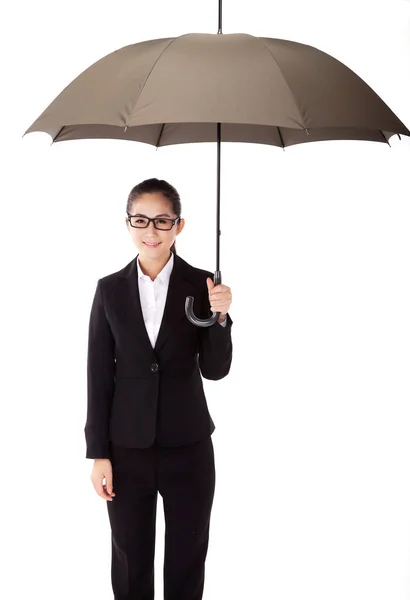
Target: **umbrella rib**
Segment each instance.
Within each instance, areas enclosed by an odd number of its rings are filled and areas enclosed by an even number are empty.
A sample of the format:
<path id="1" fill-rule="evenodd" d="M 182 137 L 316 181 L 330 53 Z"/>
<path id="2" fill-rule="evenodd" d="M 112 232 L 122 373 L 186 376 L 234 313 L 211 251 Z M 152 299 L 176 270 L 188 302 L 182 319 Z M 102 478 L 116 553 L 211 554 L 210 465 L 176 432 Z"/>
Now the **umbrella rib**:
<path id="1" fill-rule="evenodd" d="M 283 150 L 285 150 L 285 147 L 282 135 L 280 129 L 280 128 L 281 127 L 277 126 L 278 133 L 279 135 Z"/>
<path id="2" fill-rule="evenodd" d="M 380 132 L 383 136 L 386 142 L 389 146 L 390 147 L 391 147 L 390 143 L 386 136 L 382 130 L 379 130 Z"/>
<path id="3" fill-rule="evenodd" d="M 263 39 L 264 38 L 258 38 L 262 43 L 262 44 L 270 54 L 275 62 L 289 90 L 294 102 L 300 117 L 303 128 L 306 129 L 306 125 L 304 124 L 304 120 L 302 116 L 295 97 L 289 84 L 277 60 L 274 55 L 270 49 L 265 43 Z"/>
<path id="4" fill-rule="evenodd" d="M 163 123 L 156 143 L 156 148 L 158 149 L 163 132 L 165 127 L 165 123 Z"/>
<path id="5" fill-rule="evenodd" d="M 56 135 L 52 140 L 52 144 L 56 141 L 58 137 L 64 128 L 64 124 L 60 129 Z"/>

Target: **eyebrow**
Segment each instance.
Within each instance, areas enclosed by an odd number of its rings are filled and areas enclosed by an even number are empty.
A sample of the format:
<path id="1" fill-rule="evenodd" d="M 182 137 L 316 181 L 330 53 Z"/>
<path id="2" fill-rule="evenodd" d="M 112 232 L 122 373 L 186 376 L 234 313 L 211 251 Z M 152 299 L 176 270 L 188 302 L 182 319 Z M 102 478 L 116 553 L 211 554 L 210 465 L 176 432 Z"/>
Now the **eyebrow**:
<path id="1" fill-rule="evenodd" d="M 171 216 L 170 215 L 166 213 L 161 213 L 163 214 L 157 214 L 154 218 L 162 217 L 163 216 L 171 218 Z M 147 215 L 139 213 L 136 214 L 131 216 L 142 216 L 148 218 Z"/>

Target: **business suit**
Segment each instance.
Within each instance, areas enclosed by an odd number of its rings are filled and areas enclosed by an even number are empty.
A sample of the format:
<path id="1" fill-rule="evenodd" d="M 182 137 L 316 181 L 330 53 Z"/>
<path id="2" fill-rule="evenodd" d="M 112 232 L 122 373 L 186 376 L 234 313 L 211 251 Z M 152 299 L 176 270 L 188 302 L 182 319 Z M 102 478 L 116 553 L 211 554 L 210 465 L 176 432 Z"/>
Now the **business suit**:
<path id="1" fill-rule="evenodd" d="M 151 344 L 144 324 L 138 290 L 136 257 L 124 268 L 99 280 L 90 315 L 87 373 L 88 377 L 88 403 L 85 430 L 88 458 L 110 458 L 113 466 L 114 501 L 107 503 L 112 532 L 112 581 L 116 600 L 153 600 L 153 568 L 157 490 L 163 495 L 166 526 L 164 577 L 165 600 L 198 600 L 202 598 L 205 560 L 208 542 L 209 524 L 215 481 L 214 457 L 211 436 L 215 426 L 208 410 L 201 377 L 218 381 L 228 374 L 232 360 L 231 319 L 228 314 L 226 328 L 216 323 L 208 328 L 195 327 L 185 316 L 185 297 L 191 294 L 195 299 L 194 310 L 199 317 L 204 318 L 210 315 L 206 277 L 212 277 L 212 273 L 193 267 L 175 254 L 162 322 L 154 348 Z"/>

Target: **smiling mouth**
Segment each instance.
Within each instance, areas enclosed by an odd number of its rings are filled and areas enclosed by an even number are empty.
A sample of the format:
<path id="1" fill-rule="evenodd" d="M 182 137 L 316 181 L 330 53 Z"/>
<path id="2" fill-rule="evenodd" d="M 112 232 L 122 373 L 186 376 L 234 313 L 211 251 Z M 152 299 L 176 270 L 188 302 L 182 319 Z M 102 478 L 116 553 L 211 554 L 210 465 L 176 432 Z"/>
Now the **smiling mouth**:
<path id="1" fill-rule="evenodd" d="M 150 247 L 154 247 L 158 246 L 161 242 L 155 242 L 151 243 L 147 242 L 142 242 L 146 245 Z"/>

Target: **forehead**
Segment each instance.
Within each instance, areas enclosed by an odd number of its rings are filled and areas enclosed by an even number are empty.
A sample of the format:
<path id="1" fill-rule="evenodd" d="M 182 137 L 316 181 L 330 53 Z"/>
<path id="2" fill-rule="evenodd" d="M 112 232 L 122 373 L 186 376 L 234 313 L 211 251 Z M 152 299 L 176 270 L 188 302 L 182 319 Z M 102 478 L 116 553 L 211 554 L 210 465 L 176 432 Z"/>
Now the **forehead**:
<path id="1" fill-rule="evenodd" d="M 164 213 L 173 214 L 171 202 L 161 193 L 151 193 L 145 194 L 133 201 L 131 214 L 141 213 L 150 216 L 155 216 Z"/>

